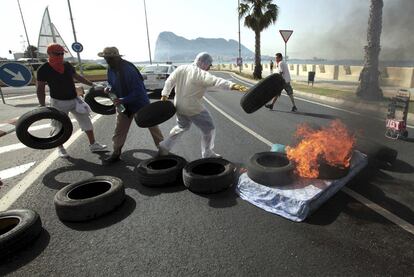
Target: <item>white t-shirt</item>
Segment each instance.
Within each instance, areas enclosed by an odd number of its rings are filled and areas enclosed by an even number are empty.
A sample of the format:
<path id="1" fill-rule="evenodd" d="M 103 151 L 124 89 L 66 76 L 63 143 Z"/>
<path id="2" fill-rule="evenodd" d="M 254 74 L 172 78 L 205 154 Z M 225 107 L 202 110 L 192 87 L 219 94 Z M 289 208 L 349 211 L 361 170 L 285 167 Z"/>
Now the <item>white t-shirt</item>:
<path id="1" fill-rule="evenodd" d="M 162 96 L 169 96 L 170 93 L 173 87 L 175 87 L 175 95 L 174 102 L 176 109 L 176 113 L 189 116 L 197 115 L 204 110 L 203 103 L 203 97 L 208 87 L 216 87 L 230 90 L 233 83 L 224 79 L 215 76 L 206 71 L 199 68 L 193 64 L 187 65 L 180 65 L 168 78 L 161 93 Z"/>
<path id="2" fill-rule="evenodd" d="M 277 73 L 281 74 L 287 84 L 288 83 L 292 80 L 291 79 L 289 69 L 286 63 L 283 60 L 276 64 L 277 69 Z"/>

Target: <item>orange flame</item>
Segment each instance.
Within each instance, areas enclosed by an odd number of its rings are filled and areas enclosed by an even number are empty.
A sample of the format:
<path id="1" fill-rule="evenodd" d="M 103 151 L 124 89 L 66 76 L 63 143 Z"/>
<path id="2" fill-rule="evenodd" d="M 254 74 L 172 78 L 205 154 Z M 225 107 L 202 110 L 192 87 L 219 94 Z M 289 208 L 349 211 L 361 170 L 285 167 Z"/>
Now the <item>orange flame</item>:
<path id="1" fill-rule="evenodd" d="M 296 172 L 299 176 L 307 178 L 317 178 L 319 175 L 319 162 L 324 161 L 330 166 L 345 167 L 349 167 L 352 154 L 352 149 L 355 144 L 355 136 L 350 134 L 345 125 L 339 120 L 334 120 L 326 127 L 324 127 L 320 130 L 315 130 L 305 124 L 300 125 L 297 130 L 295 136 L 302 139 L 296 147 L 286 147 L 287 157 L 296 163 Z"/>

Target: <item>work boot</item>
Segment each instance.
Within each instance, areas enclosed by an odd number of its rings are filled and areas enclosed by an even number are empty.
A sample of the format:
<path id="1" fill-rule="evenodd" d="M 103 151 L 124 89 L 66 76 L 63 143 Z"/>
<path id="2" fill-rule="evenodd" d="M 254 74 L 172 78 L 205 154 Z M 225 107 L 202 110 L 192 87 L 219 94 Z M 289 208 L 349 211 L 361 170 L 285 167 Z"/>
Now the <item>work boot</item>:
<path id="1" fill-rule="evenodd" d="M 273 104 L 265 104 L 265 107 L 269 109 L 269 110 L 273 110 Z"/>

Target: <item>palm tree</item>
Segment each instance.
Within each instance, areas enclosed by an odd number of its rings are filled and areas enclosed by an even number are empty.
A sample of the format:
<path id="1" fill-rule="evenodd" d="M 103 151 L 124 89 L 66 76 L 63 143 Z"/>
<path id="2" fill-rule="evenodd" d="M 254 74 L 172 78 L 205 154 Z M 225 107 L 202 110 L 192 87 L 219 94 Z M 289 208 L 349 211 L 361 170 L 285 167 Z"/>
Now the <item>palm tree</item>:
<path id="1" fill-rule="evenodd" d="M 380 39 L 382 28 L 382 16 L 383 0 L 371 0 L 370 11 L 368 23 L 367 40 L 367 44 L 365 47 L 364 66 L 360 74 L 360 83 L 356 92 L 359 97 L 369 100 L 378 100 L 382 99 L 383 95 L 381 88 L 379 86 L 379 74 L 380 76 L 379 67 Z"/>
<path id="2" fill-rule="evenodd" d="M 261 55 L 260 46 L 260 38 L 261 32 L 272 24 L 276 22 L 278 15 L 279 9 L 277 5 L 272 3 L 272 0 L 242 0 L 242 2 L 239 6 L 239 18 L 244 17 L 244 25 L 251 29 L 255 32 L 255 67 L 253 75 L 254 79 L 261 79 L 262 77 Z"/>

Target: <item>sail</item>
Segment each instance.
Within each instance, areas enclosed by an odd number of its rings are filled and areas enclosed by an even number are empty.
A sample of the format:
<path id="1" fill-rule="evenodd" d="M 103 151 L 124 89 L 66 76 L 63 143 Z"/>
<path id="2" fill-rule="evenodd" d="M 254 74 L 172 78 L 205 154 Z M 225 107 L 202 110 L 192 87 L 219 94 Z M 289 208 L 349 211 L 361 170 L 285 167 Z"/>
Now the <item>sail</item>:
<path id="1" fill-rule="evenodd" d="M 46 7 L 42 20 L 38 41 L 38 53 L 43 56 L 47 56 L 47 46 L 52 43 L 57 43 L 63 46 L 67 52 L 64 57 L 67 58 L 73 58 L 73 56 L 69 50 L 63 39 L 60 35 L 57 29 L 51 21 L 49 12 L 47 7 Z"/>

